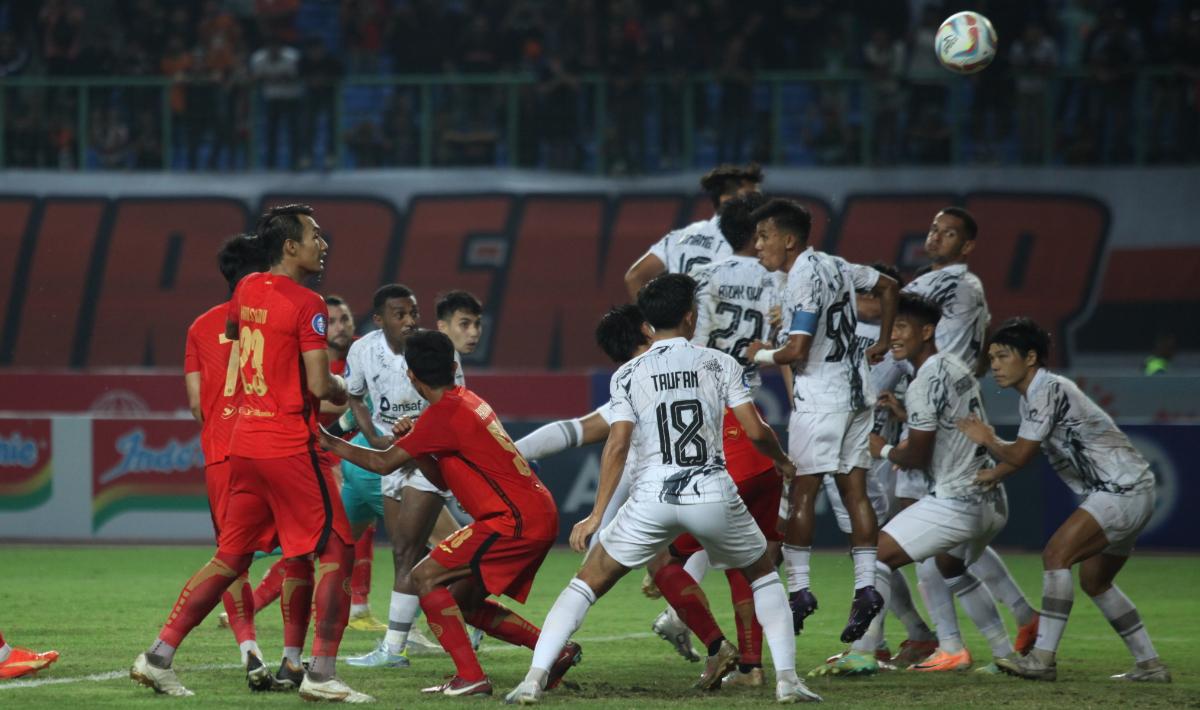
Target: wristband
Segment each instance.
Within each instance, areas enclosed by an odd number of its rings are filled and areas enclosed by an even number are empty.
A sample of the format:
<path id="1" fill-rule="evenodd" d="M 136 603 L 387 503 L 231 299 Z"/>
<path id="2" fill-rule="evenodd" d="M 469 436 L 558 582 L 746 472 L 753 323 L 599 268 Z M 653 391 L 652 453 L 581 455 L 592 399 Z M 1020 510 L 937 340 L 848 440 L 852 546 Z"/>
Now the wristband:
<path id="1" fill-rule="evenodd" d="M 880 449 L 881 459 L 886 460 L 890 460 L 889 457 L 890 452 L 893 450 L 894 446 L 890 444 L 886 444 Z"/>
<path id="2" fill-rule="evenodd" d="M 756 364 L 771 365 L 776 364 L 774 358 L 775 353 L 778 352 L 778 349 L 774 349 L 770 350 L 760 350 L 756 352 L 753 359 Z"/>

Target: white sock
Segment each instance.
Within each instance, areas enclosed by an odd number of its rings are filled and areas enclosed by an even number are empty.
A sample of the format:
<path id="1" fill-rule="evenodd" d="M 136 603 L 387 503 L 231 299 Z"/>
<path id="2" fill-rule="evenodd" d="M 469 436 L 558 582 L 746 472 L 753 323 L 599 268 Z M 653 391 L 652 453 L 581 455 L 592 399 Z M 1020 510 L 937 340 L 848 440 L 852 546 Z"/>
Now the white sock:
<path id="1" fill-rule="evenodd" d="M 782 548 L 787 576 L 787 592 L 790 593 L 809 588 L 810 584 L 809 574 L 810 570 L 811 547 L 802 547 L 790 545 L 785 543 Z"/>
<path id="2" fill-rule="evenodd" d="M 247 662 L 249 653 L 252 653 L 262 659 L 262 653 L 255 639 L 240 642 L 239 647 L 242 665 L 245 666 Z"/>
<path id="3" fill-rule="evenodd" d="M 6 661 L 12 652 L 12 647 L 8 643 L 0 644 L 0 662 Z"/>
<path id="4" fill-rule="evenodd" d="M 1138 611 L 1131 601 L 1117 586 L 1113 585 L 1106 591 L 1091 598 L 1113 628 L 1122 638 L 1137 662 L 1149 661 L 1158 657 Z"/>
<path id="5" fill-rule="evenodd" d="M 298 668 L 302 667 L 301 651 L 301 647 L 291 647 L 285 646 L 283 649 L 283 658 L 290 662 L 294 668 Z"/>
<path id="6" fill-rule="evenodd" d="M 982 581 L 994 598 L 1010 610 L 1019 626 L 1023 626 L 1032 622 L 1035 613 L 1003 561 L 995 550 L 989 546 L 984 548 L 978 560 L 970 565 L 968 569 L 971 574 Z"/>
<path id="7" fill-rule="evenodd" d="M 1055 654 L 1060 643 L 1073 604 L 1074 582 L 1070 569 L 1044 570 L 1043 577 L 1043 593 L 1041 617 L 1039 621 L 1038 635 L 1034 648 L 1050 654 Z"/>
<path id="8" fill-rule="evenodd" d="M 385 644 L 389 653 L 398 654 L 403 651 L 413 624 L 420 609 L 419 596 L 392 591 L 389 607 L 388 629 L 385 635 Z"/>
<path id="9" fill-rule="evenodd" d="M 852 547 L 851 552 L 854 565 L 855 585 L 855 590 L 868 586 L 876 585 L 876 569 L 877 547 Z"/>
<path id="10" fill-rule="evenodd" d="M 578 419 L 554 421 L 539 428 L 514 443 L 518 450 L 525 459 L 538 459 L 546 457 L 570 448 L 579 446 L 582 440 L 583 432 L 582 425 Z"/>
<path id="11" fill-rule="evenodd" d="M 537 682 L 544 689 L 549 670 L 571 636 L 581 625 L 591 605 L 595 603 L 596 597 L 592 589 L 577 577 L 572 579 L 566 588 L 562 591 L 546 617 L 534 650 L 531 668 L 525 679 Z M 788 608 L 785 599 L 784 608 Z"/>
<path id="12" fill-rule="evenodd" d="M 352 618 L 369 614 L 369 604 L 352 604 L 350 608 L 350 617 Z"/>
<path id="13" fill-rule="evenodd" d="M 913 640 L 922 641 L 932 640 L 936 637 L 920 615 L 913 602 L 910 589 L 905 575 L 899 569 L 891 571 L 890 582 L 891 595 L 888 606 L 889 610 L 905 625 L 907 638 Z M 878 572 L 876 576 L 878 581 Z"/>
<path id="14" fill-rule="evenodd" d="M 777 681 L 799 682 L 795 670 L 795 641 L 792 628 L 792 618 L 786 594 L 777 574 L 773 572 L 751 583 L 756 618 L 761 626 L 774 663 Z"/>
<path id="15" fill-rule="evenodd" d="M 1002 657 L 1010 655 L 1013 651 L 1007 632 L 993 598 L 983 583 L 967 571 L 962 576 L 946 579 L 948 585 L 960 602 L 965 612 L 988 642 L 994 657 Z"/>
<path id="16" fill-rule="evenodd" d="M 684 562 L 684 570 L 697 582 L 702 582 L 710 568 L 708 552 L 702 549 L 691 556 Z"/>
<path id="17" fill-rule="evenodd" d="M 919 587 L 935 627 L 939 648 L 949 653 L 958 653 L 964 648 L 954 605 L 952 593 L 937 568 L 934 558 L 927 558 L 916 566 Z"/>
<path id="18" fill-rule="evenodd" d="M 878 648 L 883 639 L 883 619 L 885 618 L 892 594 L 891 582 L 892 578 L 891 569 L 881 562 L 877 562 L 877 567 L 875 571 L 875 588 L 884 599 L 884 606 L 872 620 L 863 636 L 852 644 L 851 649 L 857 652 L 870 655 Z"/>

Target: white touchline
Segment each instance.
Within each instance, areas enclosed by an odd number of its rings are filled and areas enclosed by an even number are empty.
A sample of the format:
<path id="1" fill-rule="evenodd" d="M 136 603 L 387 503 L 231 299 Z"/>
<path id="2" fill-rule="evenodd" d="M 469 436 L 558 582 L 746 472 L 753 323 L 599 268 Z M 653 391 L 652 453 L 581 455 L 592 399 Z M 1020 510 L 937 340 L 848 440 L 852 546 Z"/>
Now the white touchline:
<path id="1" fill-rule="evenodd" d="M 119 670 L 85 676 L 23 680 L 0 683 L 0 691 L 86 682 L 105 682 L 128 677 L 128 670 Z M 656 637 L 654 633 L 634 633 L 624 635 L 585 637 L 575 639 L 581 643 L 606 643 Z M 179 670 L 183 673 L 198 671 L 227 670 L 244 668 L 239 664 L 211 664 L 195 666 L 181 666 Z M 529 652 L 526 648 L 506 644 L 502 646 L 486 646 L 480 649 L 484 653 L 519 651 Z M 345 660 L 345 656 L 338 659 Z"/>

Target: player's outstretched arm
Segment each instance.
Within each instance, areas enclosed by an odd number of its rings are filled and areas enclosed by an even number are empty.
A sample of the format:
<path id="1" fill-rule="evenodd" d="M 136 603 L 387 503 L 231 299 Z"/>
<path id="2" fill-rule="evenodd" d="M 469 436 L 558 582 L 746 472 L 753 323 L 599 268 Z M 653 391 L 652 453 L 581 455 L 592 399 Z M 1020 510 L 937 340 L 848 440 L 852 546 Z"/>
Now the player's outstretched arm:
<path id="1" fill-rule="evenodd" d="M 908 438 L 895 446 L 888 445 L 883 438 L 873 432 L 869 436 L 869 450 L 873 458 L 885 458 L 892 463 L 904 469 L 927 469 L 931 461 L 936 437 L 936 431 L 925 431 L 914 429 L 910 429 Z"/>
<path id="2" fill-rule="evenodd" d="M 201 372 L 189 372 L 185 374 L 185 386 L 190 410 L 193 417 L 197 422 L 203 424 L 204 420 L 200 394 L 201 382 Z"/>
<path id="3" fill-rule="evenodd" d="M 984 447 L 999 461 L 1016 469 L 1023 467 L 1033 460 L 1040 447 L 1040 443 L 1018 437 L 1014 442 L 1004 441 L 997 436 L 993 427 L 972 413 L 956 422 L 956 427 L 973 442 Z"/>
<path id="4" fill-rule="evenodd" d="M 650 252 L 643 256 L 630 267 L 624 277 L 625 283 L 631 302 L 636 302 L 638 290 L 650 280 L 666 271 L 666 266 L 659 257 Z"/>
<path id="5" fill-rule="evenodd" d="M 870 364 L 879 363 L 890 349 L 890 339 L 898 302 L 899 286 L 896 280 L 885 274 L 879 274 L 875 285 L 871 291 L 880 299 L 881 312 L 880 321 L 880 337 L 878 341 L 864 352 Z"/>
<path id="6" fill-rule="evenodd" d="M 597 411 L 582 418 L 552 422 L 541 427 L 515 442 L 518 451 L 527 459 L 540 459 L 560 452 L 570 448 L 583 446 L 602 441 L 609 435 L 609 425 Z"/>
<path id="7" fill-rule="evenodd" d="M 733 413 L 749 439 L 760 452 L 769 457 L 775 462 L 776 468 L 783 477 L 790 480 L 795 474 L 795 467 L 785 453 L 779 443 L 775 433 L 762 418 L 759 412 L 752 402 L 747 402 L 732 408 Z"/>
<path id="8" fill-rule="evenodd" d="M 595 503 L 591 514 L 574 526 L 570 536 L 571 547 L 577 552 L 584 552 L 588 546 L 588 538 L 598 530 L 604 512 L 615 491 L 623 473 L 631 442 L 633 427 L 633 422 L 621 420 L 612 423 L 608 438 L 601 457 L 601 468 Z"/>
<path id="9" fill-rule="evenodd" d="M 386 475 L 394 471 L 412 459 L 409 453 L 395 444 L 385 450 L 362 447 L 352 444 L 329 433 L 324 427 L 319 427 L 320 443 L 322 448 L 331 452 L 342 459 L 347 460 L 359 467 L 382 475 Z"/>

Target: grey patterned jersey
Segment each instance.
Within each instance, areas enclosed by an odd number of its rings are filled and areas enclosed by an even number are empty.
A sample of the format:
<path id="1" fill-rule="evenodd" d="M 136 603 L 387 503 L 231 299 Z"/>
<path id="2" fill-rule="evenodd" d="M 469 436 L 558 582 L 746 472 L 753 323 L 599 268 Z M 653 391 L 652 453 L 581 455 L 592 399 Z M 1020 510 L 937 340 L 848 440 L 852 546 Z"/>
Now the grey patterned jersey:
<path id="1" fill-rule="evenodd" d="M 679 273 L 691 275 L 700 267 L 732 255 L 732 249 L 721 233 L 718 223 L 718 216 L 714 215 L 711 219 L 698 221 L 680 229 L 671 231 L 649 248 L 648 253 L 655 255 L 666 267 L 668 273 Z"/>
<path id="2" fill-rule="evenodd" d="M 656 501 L 679 505 L 723 501 L 736 494 L 736 488 L 726 472 L 723 451 L 723 419 L 726 407 L 735 407 L 751 401 L 751 394 L 745 383 L 742 368 L 731 356 L 712 349 L 696 347 L 681 337 L 657 342 L 645 353 L 624 364 L 612 377 L 610 388 L 613 421 L 633 422 L 634 429 L 629 458 L 636 462 L 632 470 L 631 499 Z"/>
<path id="3" fill-rule="evenodd" d="M 861 411 L 875 399 L 867 380 L 867 363 L 855 350 L 857 318 L 855 291 L 873 289 L 880 273 L 871 267 L 849 263 L 838 257 L 814 250 L 810 247 L 798 256 L 788 274 L 784 302 L 784 324 L 790 334 L 804 333 L 812 336 L 807 362 L 794 364 L 793 405 L 797 412 L 834 412 Z"/>
<path id="4" fill-rule="evenodd" d="M 1154 488 L 1154 476 L 1148 463 L 1116 425 L 1111 417 L 1081 391 L 1075 383 L 1061 375 L 1041 368 L 1019 401 L 1020 423 L 1018 437 L 1030 441 L 1040 442 L 1052 465 L 1066 484 L 1075 492 L 1081 494 L 1096 491 L 1121 494 Z"/>
<path id="5" fill-rule="evenodd" d="M 909 430 L 935 432 L 935 443 L 930 465 L 926 472 L 932 479 L 934 496 L 948 498 L 974 495 L 985 491 L 975 481 L 978 470 L 995 465 L 984 447 L 976 445 L 956 427 L 956 422 L 974 413 L 986 422 L 979 385 L 973 373 L 962 360 L 952 354 L 939 352 L 931 356 L 922 364 L 908 388 L 905 399 Z"/>
<path id="6" fill-rule="evenodd" d="M 771 330 L 770 313 L 772 308 L 780 306 L 782 296 L 778 278 L 766 269 L 753 257 L 735 255 L 698 269 L 693 275 L 697 281 L 697 324 L 692 343 L 698 346 L 713 348 L 732 356 L 743 366 L 750 386 L 756 389 L 761 383 L 757 365 L 745 357 L 746 349 L 752 341 L 768 339 Z"/>
<path id="7" fill-rule="evenodd" d="M 903 291 L 923 296 L 936 302 L 942 309 L 942 316 L 936 329 L 935 338 L 938 351 L 957 355 L 973 372 L 978 365 L 990 320 L 990 316 L 981 282 L 964 264 L 954 264 L 922 275 L 905 286 Z"/>

